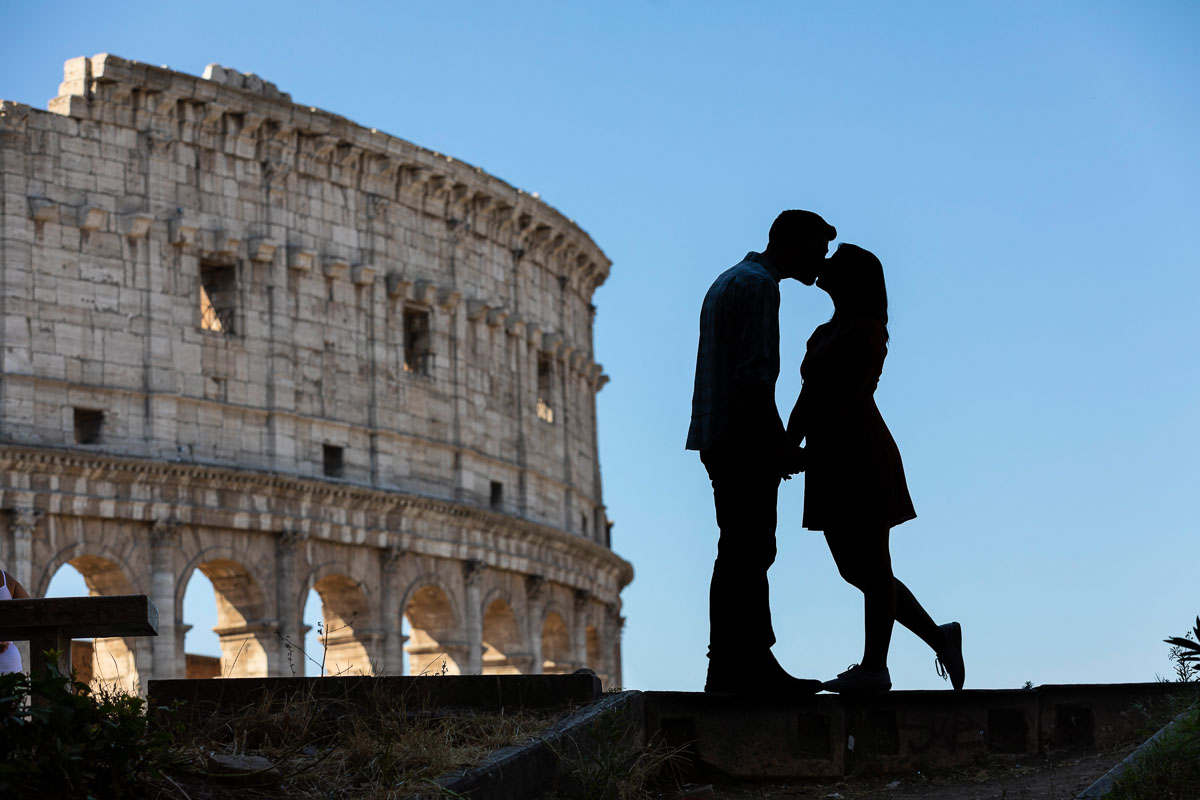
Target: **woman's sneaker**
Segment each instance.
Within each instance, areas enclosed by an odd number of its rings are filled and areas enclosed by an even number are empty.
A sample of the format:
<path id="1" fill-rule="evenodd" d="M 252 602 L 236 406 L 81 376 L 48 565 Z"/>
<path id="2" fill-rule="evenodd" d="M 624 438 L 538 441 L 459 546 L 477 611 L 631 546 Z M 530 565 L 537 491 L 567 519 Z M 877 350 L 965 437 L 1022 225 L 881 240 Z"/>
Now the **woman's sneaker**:
<path id="1" fill-rule="evenodd" d="M 890 675 L 887 667 L 879 671 L 870 671 L 857 664 L 840 674 L 834 679 L 824 682 L 823 688 L 827 691 L 843 694 L 859 694 L 880 693 L 889 691 L 891 687 Z"/>
<path id="2" fill-rule="evenodd" d="M 962 690 L 965 680 L 965 668 L 962 651 L 962 638 L 961 627 L 958 621 L 939 626 L 943 634 L 945 644 L 943 650 L 937 652 L 935 667 L 940 677 L 950 681 L 954 690 Z"/>

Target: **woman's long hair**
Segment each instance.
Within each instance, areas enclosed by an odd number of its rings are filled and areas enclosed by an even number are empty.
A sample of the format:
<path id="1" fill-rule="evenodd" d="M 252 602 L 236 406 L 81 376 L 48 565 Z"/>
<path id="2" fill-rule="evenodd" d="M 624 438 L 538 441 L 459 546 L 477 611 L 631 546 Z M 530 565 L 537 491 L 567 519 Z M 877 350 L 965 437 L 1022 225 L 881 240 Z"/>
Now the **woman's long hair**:
<path id="1" fill-rule="evenodd" d="M 831 258 L 836 274 L 836 291 L 830 294 L 836 304 L 833 319 L 845 319 L 856 316 L 865 316 L 879 321 L 884 327 L 886 334 L 888 321 L 888 303 L 882 265 L 878 258 L 868 250 L 852 244 L 842 243 Z"/>

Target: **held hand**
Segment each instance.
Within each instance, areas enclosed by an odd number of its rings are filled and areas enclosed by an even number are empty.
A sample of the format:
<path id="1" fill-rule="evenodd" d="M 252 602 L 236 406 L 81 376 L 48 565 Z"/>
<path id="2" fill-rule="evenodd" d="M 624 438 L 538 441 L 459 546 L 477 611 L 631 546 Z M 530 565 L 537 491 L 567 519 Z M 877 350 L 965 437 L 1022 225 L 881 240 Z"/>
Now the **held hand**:
<path id="1" fill-rule="evenodd" d="M 806 454 L 803 448 L 787 441 L 778 453 L 777 462 L 782 479 L 788 480 L 793 475 L 804 471 L 807 463 Z"/>
<path id="2" fill-rule="evenodd" d="M 2 641 L 4 642 L 0 642 L 0 654 L 6 651 L 11 643 L 12 642 L 6 641 Z"/>

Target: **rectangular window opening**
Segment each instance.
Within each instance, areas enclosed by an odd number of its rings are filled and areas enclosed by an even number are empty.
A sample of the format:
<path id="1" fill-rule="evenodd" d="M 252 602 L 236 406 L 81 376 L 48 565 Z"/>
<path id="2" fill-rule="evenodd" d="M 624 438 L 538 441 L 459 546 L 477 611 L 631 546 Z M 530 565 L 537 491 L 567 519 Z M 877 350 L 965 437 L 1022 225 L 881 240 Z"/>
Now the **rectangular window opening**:
<path id="1" fill-rule="evenodd" d="M 430 315 L 428 310 L 406 308 L 403 315 L 404 337 L 404 371 L 412 373 L 427 375 L 431 373 L 433 355 L 430 328 Z"/>
<path id="2" fill-rule="evenodd" d="M 498 481 L 490 481 L 490 507 L 493 509 L 500 509 L 503 503 L 503 483 Z"/>
<path id="3" fill-rule="evenodd" d="M 536 410 L 536 414 L 539 419 L 552 424 L 554 420 L 554 411 L 552 399 L 553 371 L 553 359 L 548 353 L 538 353 L 538 365 L 537 382 L 538 392 Z"/>
<path id="4" fill-rule="evenodd" d="M 104 412 L 100 410 L 78 408 L 74 408 L 74 423 L 73 423 L 75 442 L 79 444 L 95 444 L 100 442 L 104 416 Z"/>
<path id="5" fill-rule="evenodd" d="M 580 518 L 581 522 L 581 529 L 582 535 L 587 536 L 588 532 L 588 521 L 586 512 L 581 512 Z"/>
<path id="6" fill-rule="evenodd" d="M 235 266 L 201 262 L 200 268 L 200 284 L 199 291 L 200 313 L 200 326 L 202 330 L 231 335 L 235 333 L 235 321 L 237 305 L 237 271 Z"/>
<path id="7" fill-rule="evenodd" d="M 342 478 L 344 474 L 344 447 L 327 444 L 323 446 L 323 466 L 324 476 Z"/>

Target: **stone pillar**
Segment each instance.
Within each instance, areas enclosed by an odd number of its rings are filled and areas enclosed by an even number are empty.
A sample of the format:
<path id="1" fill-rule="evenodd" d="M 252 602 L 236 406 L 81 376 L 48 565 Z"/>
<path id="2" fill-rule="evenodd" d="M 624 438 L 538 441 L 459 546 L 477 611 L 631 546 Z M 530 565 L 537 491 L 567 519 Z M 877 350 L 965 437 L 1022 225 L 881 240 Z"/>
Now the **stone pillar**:
<path id="1" fill-rule="evenodd" d="M 588 606 L 591 599 L 591 593 L 583 589 L 576 589 L 574 597 L 574 610 L 572 644 L 572 659 L 578 667 L 587 667 L 597 669 L 594 665 L 588 664 L 586 628 Z"/>
<path id="2" fill-rule="evenodd" d="M 399 608 L 399 587 L 395 586 L 398 579 L 398 567 L 405 551 L 400 547 L 394 545 L 382 551 L 381 562 L 382 583 L 380 616 L 383 628 L 383 656 L 380 674 L 398 676 L 403 674 L 404 648 L 407 638 L 402 632 L 402 620 L 404 609 Z"/>
<path id="3" fill-rule="evenodd" d="M 272 654 L 279 639 L 274 621 L 257 620 L 241 625 L 214 628 L 219 637 L 222 652 L 221 661 L 221 676 L 228 678 L 255 677 L 270 677 L 272 665 Z"/>
<path id="4" fill-rule="evenodd" d="M 6 570 L 11 568 L 11 575 L 29 591 L 31 596 L 36 596 L 32 583 L 32 538 L 36 527 L 43 515 L 41 511 L 29 506 L 23 506 L 12 509 L 11 529 L 12 539 L 11 545 L 12 565 L 4 565 Z M 28 641 L 14 642 L 20 653 L 22 664 L 27 673 L 31 667 L 31 655 Z"/>
<path id="5" fill-rule="evenodd" d="M 151 638 L 151 669 L 147 678 L 166 680 L 186 677 L 186 667 L 178 662 L 176 627 L 176 579 L 175 558 L 180 523 L 171 517 L 155 520 L 150 529 L 151 559 L 151 579 L 150 583 L 151 599 L 158 611 L 158 636 Z"/>
<path id="6" fill-rule="evenodd" d="M 12 535 L 12 565 L 6 565 L 6 569 L 10 569 L 17 581 L 33 594 L 32 575 L 32 536 L 44 513 L 30 506 L 25 506 L 12 509 L 11 531 Z"/>
<path id="7" fill-rule="evenodd" d="M 605 689 L 622 686 L 621 679 L 621 640 L 625 619 L 620 613 L 620 601 L 606 604 L 605 609 L 605 628 L 601 643 L 601 657 L 604 671 L 608 678 L 605 682 Z"/>
<path id="8" fill-rule="evenodd" d="M 624 616 L 618 615 L 616 619 L 616 628 L 614 636 L 610 646 L 613 656 L 613 661 L 612 682 L 609 688 L 618 687 L 624 687 L 623 680 L 622 653 L 622 641 L 623 631 L 626 620 Z"/>
<path id="9" fill-rule="evenodd" d="M 481 605 L 481 583 L 486 564 L 478 560 L 463 561 L 462 568 L 466 587 L 465 596 L 465 630 L 467 638 L 467 662 L 463 673 L 474 675 L 482 674 L 482 621 L 483 612 Z"/>
<path id="10" fill-rule="evenodd" d="M 299 601 L 300 595 L 296 565 L 297 551 L 300 544 L 307 538 L 306 534 L 293 530 L 282 530 L 276 544 L 276 597 L 278 626 L 277 647 L 278 656 L 275 660 L 275 677 L 303 677 L 305 670 L 302 656 L 304 644 L 302 625 L 303 603 Z"/>
<path id="11" fill-rule="evenodd" d="M 526 621 L 527 639 L 529 643 L 530 661 L 528 674 L 542 674 L 543 666 L 542 639 L 542 631 L 540 609 L 540 600 L 544 594 L 545 580 L 542 575 L 528 575 L 525 580 L 526 602 Z"/>

